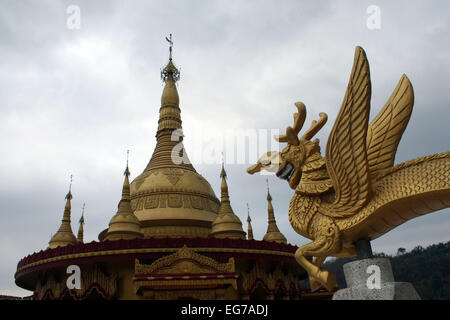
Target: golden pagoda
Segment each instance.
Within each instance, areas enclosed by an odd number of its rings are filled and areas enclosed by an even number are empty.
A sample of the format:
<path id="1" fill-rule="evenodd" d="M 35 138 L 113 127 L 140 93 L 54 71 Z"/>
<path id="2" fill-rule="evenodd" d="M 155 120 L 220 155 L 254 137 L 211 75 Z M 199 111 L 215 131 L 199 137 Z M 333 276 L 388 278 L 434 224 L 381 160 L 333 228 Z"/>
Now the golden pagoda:
<path id="1" fill-rule="evenodd" d="M 272 197 L 269 190 L 268 180 L 266 180 L 267 186 L 267 190 L 268 212 L 268 226 L 267 231 L 263 238 L 263 240 L 268 241 L 272 241 L 276 242 L 287 243 L 287 241 L 284 235 L 280 232 L 276 223 L 276 221 L 272 204 Z"/>
<path id="2" fill-rule="evenodd" d="M 80 220 L 78 241 L 73 234 L 70 225 L 70 200 L 72 196 L 69 189 L 62 225 L 50 242 L 50 247 L 43 251 L 31 254 L 19 261 L 15 277 L 16 285 L 33 292 L 33 299 L 40 300 L 83 299 L 131 300 L 154 299 L 158 300 L 187 299 L 304 299 L 309 294 L 301 289 L 299 281 L 307 277 L 294 258 L 297 246 L 273 241 L 280 239 L 271 235 L 269 241 L 254 241 L 248 212 L 249 233 L 247 239 L 240 219 L 233 211 L 228 191 L 227 176 L 223 164 L 221 174 L 221 201 L 218 200 L 210 184 L 197 172 L 188 159 L 182 143 L 183 139 L 178 95 L 176 83 L 180 75 L 172 60 L 172 42 L 170 36 L 170 54 L 168 63 L 161 73 L 165 86 L 162 94 L 155 149 L 149 163 L 142 173 L 129 183 L 130 172 L 127 163 L 121 197 L 116 214 L 110 219 L 109 226 L 99 234 L 99 241 L 86 242 L 83 238 L 84 216 Z M 80 266 L 82 280 L 80 289 L 69 289 L 66 284 L 67 268 L 70 264 Z M 274 226 L 270 218 L 269 225 Z"/>
<path id="3" fill-rule="evenodd" d="M 232 238 L 245 239 L 245 233 L 242 228 L 242 223 L 237 215 L 233 211 L 231 206 L 230 199 L 228 192 L 228 186 L 226 180 L 227 175 L 223 165 L 222 166 L 222 170 L 220 176 L 222 178 L 221 189 L 221 201 L 219 213 L 215 220 L 213 221 L 212 225 L 211 236 L 222 238 Z"/>
<path id="4" fill-rule="evenodd" d="M 65 246 L 71 244 L 73 245 L 77 243 L 77 239 L 72 231 L 71 224 L 71 198 L 72 200 L 71 186 L 65 198 L 66 199 L 66 203 L 63 216 L 62 222 L 60 227 L 56 233 L 52 236 L 49 242 L 49 248 L 55 248 L 61 246 Z"/>
<path id="5" fill-rule="evenodd" d="M 127 164 L 126 169 L 124 173 L 125 177 L 122 190 L 122 197 L 119 203 L 117 213 L 114 215 L 109 224 L 109 227 L 106 232 L 104 240 L 132 239 L 144 237 L 141 231 L 141 224 L 137 217 L 134 214 L 131 208 L 130 189 L 129 178 L 130 172 Z"/>

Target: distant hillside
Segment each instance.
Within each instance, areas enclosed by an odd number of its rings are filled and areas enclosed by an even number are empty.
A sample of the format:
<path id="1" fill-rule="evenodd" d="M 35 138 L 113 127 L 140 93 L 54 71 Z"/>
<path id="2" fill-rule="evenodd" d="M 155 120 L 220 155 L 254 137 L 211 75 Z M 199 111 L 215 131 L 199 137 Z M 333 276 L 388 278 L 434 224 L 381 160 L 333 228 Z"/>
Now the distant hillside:
<path id="1" fill-rule="evenodd" d="M 450 240 L 449 242 L 432 245 L 426 248 L 419 246 L 408 252 L 403 248 L 398 249 L 397 255 L 393 256 L 386 255 L 383 253 L 373 254 L 377 257 L 386 257 L 390 258 L 394 274 L 395 281 L 412 283 L 423 300 L 435 300 L 439 299 L 446 300 L 450 300 Z M 343 270 L 343 264 L 354 260 L 357 258 L 338 258 L 324 264 L 324 269 L 331 271 L 335 274 L 340 288 L 345 288 L 346 286 Z"/>

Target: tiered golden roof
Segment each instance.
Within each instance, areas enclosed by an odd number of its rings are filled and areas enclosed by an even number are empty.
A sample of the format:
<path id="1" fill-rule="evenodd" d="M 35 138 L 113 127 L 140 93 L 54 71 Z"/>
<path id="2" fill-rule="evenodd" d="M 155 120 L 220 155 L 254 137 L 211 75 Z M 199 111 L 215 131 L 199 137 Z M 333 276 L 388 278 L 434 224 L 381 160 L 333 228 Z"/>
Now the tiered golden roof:
<path id="1" fill-rule="evenodd" d="M 145 237 L 207 237 L 211 230 L 211 224 L 217 216 L 220 204 L 210 185 L 195 169 L 189 161 L 183 146 L 182 122 L 180 117 L 179 98 L 175 82 L 179 79 L 179 72 L 170 58 L 168 65 L 161 72 L 165 85 L 161 99 L 161 106 L 156 137 L 157 141 L 155 149 L 151 159 L 142 174 L 135 178 L 131 185 L 131 203 L 134 213 L 141 222 Z"/>
<path id="2" fill-rule="evenodd" d="M 245 233 L 242 227 L 242 223 L 237 215 L 235 215 L 231 206 L 228 191 L 228 186 L 226 180 L 227 175 L 225 170 L 222 165 L 222 169 L 220 177 L 222 178 L 221 189 L 221 203 L 219 213 L 217 217 L 212 224 L 211 236 L 222 238 L 238 238 L 245 239 Z"/>
<path id="3" fill-rule="evenodd" d="M 142 238 L 141 226 L 140 222 L 133 212 L 131 208 L 131 203 L 129 177 L 130 173 L 127 165 L 126 169 L 124 173 L 125 177 L 122 192 L 122 197 L 119 203 L 117 212 L 110 221 L 108 230 L 107 231 L 104 240 L 110 240 L 127 239 Z"/>
<path id="4" fill-rule="evenodd" d="M 268 226 L 267 231 L 263 238 L 263 240 L 267 241 L 271 241 L 283 243 L 287 244 L 287 240 L 285 237 L 279 230 L 277 226 L 276 221 L 274 214 L 274 210 L 272 204 L 272 198 L 270 194 L 269 187 L 267 187 L 267 191 L 268 211 Z"/>
<path id="5" fill-rule="evenodd" d="M 55 248 L 59 246 L 65 246 L 71 244 L 73 245 L 77 243 L 77 240 L 72 231 L 71 224 L 71 201 L 72 197 L 71 188 L 69 188 L 69 191 L 65 198 L 66 199 L 66 203 L 63 216 L 62 223 L 56 234 L 52 236 L 49 242 L 49 248 Z"/>

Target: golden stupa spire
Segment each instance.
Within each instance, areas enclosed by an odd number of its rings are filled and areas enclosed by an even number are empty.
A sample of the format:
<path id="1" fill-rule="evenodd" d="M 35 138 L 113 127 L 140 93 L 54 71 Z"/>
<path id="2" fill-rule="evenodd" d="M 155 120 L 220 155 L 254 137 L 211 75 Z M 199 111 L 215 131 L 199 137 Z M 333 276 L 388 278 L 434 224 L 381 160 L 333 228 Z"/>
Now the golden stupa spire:
<path id="1" fill-rule="evenodd" d="M 69 191 L 65 197 L 66 201 L 63 217 L 61 225 L 56 233 L 51 238 L 49 242 L 49 248 L 55 248 L 59 246 L 65 246 L 71 244 L 76 244 L 77 240 L 74 235 L 72 231 L 71 224 L 71 206 L 72 192 L 71 194 L 72 178 L 72 174 L 70 177 L 70 182 Z"/>
<path id="2" fill-rule="evenodd" d="M 128 163 L 129 159 L 129 150 L 127 150 L 127 159 L 126 168 L 124 172 L 124 175 L 125 177 L 122 192 L 122 200 L 126 200 L 131 201 L 130 190 L 130 186 L 129 179 L 130 173 Z"/>
<path id="3" fill-rule="evenodd" d="M 226 172 L 224 168 L 224 164 L 222 162 L 222 169 L 220 174 L 221 182 L 221 202 L 224 203 L 230 204 L 227 181 L 226 180 L 227 176 Z"/>
<path id="4" fill-rule="evenodd" d="M 222 162 L 222 168 L 220 176 L 222 180 L 221 183 L 221 203 L 219 211 L 217 218 L 213 221 L 212 226 L 211 236 L 222 238 L 238 238 L 245 239 L 245 233 L 242 228 L 242 223 L 237 215 L 234 213 L 230 203 L 230 199 L 228 191 L 228 186 L 226 180 L 227 176 L 226 172 L 224 168 L 224 164 Z"/>
<path id="5" fill-rule="evenodd" d="M 142 238 L 141 226 L 140 222 L 133 212 L 131 206 L 130 186 L 129 179 L 130 172 L 128 166 L 128 158 L 129 150 L 127 150 L 127 165 L 124 174 L 125 176 L 122 191 L 122 196 L 118 206 L 118 210 L 109 223 L 109 227 L 106 233 L 104 240 L 112 240 L 127 239 Z"/>
<path id="6" fill-rule="evenodd" d="M 77 240 L 79 243 L 83 243 L 84 241 L 84 219 L 85 203 L 83 203 L 82 211 L 82 215 L 79 221 L 79 227 L 78 231 Z"/>
<path id="7" fill-rule="evenodd" d="M 247 219 L 248 227 L 247 238 L 248 240 L 252 240 L 254 239 L 252 226 L 251 224 L 251 220 L 249 212 L 249 206 L 247 202 L 247 209 L 248 215 Z"/>
<path id="8" fill-rule="evenodd" d="M 276 242 L 287 243 L 287 241 L 285 237 L 279 230 L 277 226 L 274 214 L 274 210 L 272 204 L 272 199 L 269 188 L 268 180 L 266 177 L 267 190 L 268 212 L 268 226 L 266 234 L 264 236 L 263 240 L 268 241 L 272 241 Z"/>
<path id="9" fill-rule="evenodd" d="M 161 72 L 161 78 L 165 83 L 161 99 L 161 107 L 159 113 L 158 129 L 156 134 L 157 142 L 153 155 L 144 172 L 148 170 L 171 167 L 187 169 L 195 171 L 186 154 L 184 147 L 179 149 L 178 153 L 174 155 L 173 150 L 177 150 L 176 146 L 182 143 L 183 138 L 182 129 L 181 111 L 179 107 L 179 98 L 176 83 L 180 78 L 180 72 L 174 64 L 172 58 L 172 50 L 173 46 L 172 33 L 170 37 L 165 39 L 170 43 L 169 52 L 169 62 Z"/>

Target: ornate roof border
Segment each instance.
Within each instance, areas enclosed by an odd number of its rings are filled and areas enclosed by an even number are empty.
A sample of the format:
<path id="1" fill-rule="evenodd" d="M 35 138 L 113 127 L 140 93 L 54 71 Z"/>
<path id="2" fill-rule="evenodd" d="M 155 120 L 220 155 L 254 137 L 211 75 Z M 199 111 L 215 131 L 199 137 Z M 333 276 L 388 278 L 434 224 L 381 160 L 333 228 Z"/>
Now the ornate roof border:
<path id="1" fill-rule="evenodd" d="M 216 272 L 214 273 L 231 273 L 235 272 L 235 267 L 234 258 L 229 258 L 228 263 L 220 263 L 213 259 L 197 253 L 191 248 L 189 248 L 185 245 L 174 253 L 163 257 L 155 261 L 149 265 L 141 264 L 138 259 L 135 259 L 135 274 L 138 275 L 147 274 L 151 274 L 163 268 L 173 266 L 177 262 L 181 260 L 189 260 L 202 266 L 208 267 Z"/>

